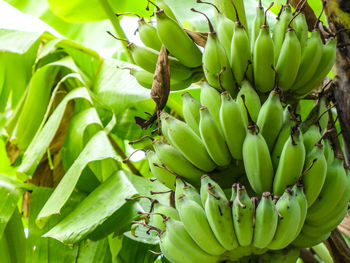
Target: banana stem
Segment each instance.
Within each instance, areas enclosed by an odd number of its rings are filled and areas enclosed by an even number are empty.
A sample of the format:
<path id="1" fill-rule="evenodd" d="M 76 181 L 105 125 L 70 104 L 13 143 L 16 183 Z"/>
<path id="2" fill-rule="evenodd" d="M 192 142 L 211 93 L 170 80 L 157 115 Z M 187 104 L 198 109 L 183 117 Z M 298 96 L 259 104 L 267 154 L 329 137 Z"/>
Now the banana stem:
<path id="1" fill-rule="evenodd" d="M 123 30 L 120 25 L 119 20 L 115 15 L 111 7 L 108 2 L 108 0 L 99 0 L 100 4 L 105 12 L 113 27 L 115 31 L 117 36 L 122 39 L 126 39 L 126 36 Z M 133 63 L 134 63 L 134 61 L 130 51 L 127 46 L 128 45 L 127 43 L 123 41 L 122 44 L 124 48 L 130 62 Z"/>

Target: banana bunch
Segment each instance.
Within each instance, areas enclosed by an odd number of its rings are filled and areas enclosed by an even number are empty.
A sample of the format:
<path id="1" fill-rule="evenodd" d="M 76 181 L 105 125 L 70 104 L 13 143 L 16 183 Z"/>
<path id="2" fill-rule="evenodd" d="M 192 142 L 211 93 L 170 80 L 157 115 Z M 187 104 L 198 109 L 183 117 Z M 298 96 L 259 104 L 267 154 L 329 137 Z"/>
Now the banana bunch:
<path id="1" fill-rule="evenodd" d="M 235 261 L 245 257 L 251 257 L 265 259 L 270 258 L 276 260 L 270 262 L 275 262 L 282 257 L 279 251 L 286 248 L 298 235 L 305 218 L 307 206 L 306 198 L 300 186 L 295 186 L 293 190 L 288 188 L 278 200 L 274 200 L 270 192 L 264 192 L 260 200 L 256 197 L 250 198 L 244 186 L 240 184 L 234 184 L 231 189 L 231 194 L 225 191 L 207 175 L 201 177 L 200 191 L 180 178 L 176 179 L 175 195 L 175 208 L 155 202 L 151 213 L 144 213 L 150 217 L 141 224 L 152 230 L 157 231 L 161 250 L 165 257 L 172 262 L 220 262 L 224 260 Z M 274 251 L 266 254 L 269 249 Z"/>
<path id="2" fill-rule="evenodd" d="M 209 24 L 209 32 L 202 53 L 194 41 L 187 33 L 175 15 L 171 7 L 166 4 L 164 0 L 156 0 L 155 25 L 145 22 L 144 18 L 140 17 L 138 29 L 141 41 L 146 45 L 142 47 L 128 42 L 128 47 L 136 65 L 142 69 L 132 69 L 131 73 L 141 85 L 147 88 L 151 88 L 157 60 L 161 45 L 165 46 L 169 53 L 169 60 L 171 76 L 171 90 L 185 89 L 192 83 L 197 82 L 203 78 L 203 72 L 207 82 L 218 90 L 227 90 L 231 96 L 236 96 L 239 87 L 244 85 L 244 81 L 249 80 L 260 95 L 272 91 L 276 85 L 283 91 L 285 97 L 302 98 L 318 85 L 332 68 L 336 57 L 336 40 L 331 37 L 327 40 L 322 39 L 318 19 L 309 37 L 307 23 L 301 9 L 293 11 L 288 2 L 283 6 L 278 15 L 271 31 L 266 18 L 269 8 L 265 10 L 259 1 L 254 19 L 251 24 L 247 23 L 243 0 L 234 0 L 215 1 L 215 6 L 213 3 L 197 0 L 197 3 L 209 4 L 216 8 L 216 25 L 215 29 L 206 15 L 192 8 L 191 10 L 205 16 Z"/>

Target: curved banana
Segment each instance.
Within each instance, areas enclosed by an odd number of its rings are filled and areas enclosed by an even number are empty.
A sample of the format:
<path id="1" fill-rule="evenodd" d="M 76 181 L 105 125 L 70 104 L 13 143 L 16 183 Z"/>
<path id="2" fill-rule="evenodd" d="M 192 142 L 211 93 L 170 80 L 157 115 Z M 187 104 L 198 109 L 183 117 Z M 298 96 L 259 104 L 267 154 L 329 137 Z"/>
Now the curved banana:
<path id="1" fill-rule="evenodd" d="M 297 90 L 303 88 L 307 82 L 311 80 L 317 69 L 321 60 L 322 54 L 322 48 L 323 44 L 321 38 L 319 30 L 314 30 L 311 34 L 310 38 L 307 40 L 306 45 L 303 51 L 301 59 L 300 65 L 297 76 L 293 85 L 293 90 Z"/>
<path id="2" fill-rule="evenodd" d="M 333 39 L 329 41 L 322 47 L 322 53 L 320 61 L 317 67 L 315 72 L 307 83 L 306 83 L 301 87 L 295 90 L 297 94 L 302 96 L 308 93 L 318 85 L 319 85 L 332 68 L 335 62 L 336 56 L 336 52 L 337 40 Z"/>
<path id="3" fill-rule="evenodd" d="M 315 124 L 314 124 L 310 126 L 304 134 L 303 132 L 303 141 L 305 148 L 306 154 L 308 154 L 320 140 L 321 138 L 320 128 Z"/>
<path id="4" fill-rule="evenodd" d="M 160 166 L 162 165 L 154 151 L 147 151 L 146 153 L 146 157 L 149 163 L 149 165 L 152 175 L 158 180 L 162 183 L 169 188 L 173 190 L 175 189 L 175 176 L 169 172 L 164 169 L 158 167 L 153 164 L 156 164 Z"/>
<path id="5" fill-rule="evenodd" d="M 347 188 L 347 176 L 345 170 L 343 166 L 343 162 L 340 158 L 335 158 L 332 164 L 327 167 L 327 173 L 326 178 L 321 191 L 318 197 L 311 207 L 309 207 L 307 217 L 307 221 L 317 220 L 317 218 L 323 217 L 328 214 L 328 212 L 332 210 L 337 204 L 342 195 Z"/>
<path id="6" fill-rule="evenodd" d="M 171 54 L 175 57 L 184 65 L 191 68 L 197 67 L 201 66 L 202 62 L 202 54 L 191 38 L 187 34 L 182 27 L 176 21 L 171 18 L 161 9 L 157 10 L 155 14 L 157 22 L 157 30 L 159 38 L 164 45 Z M 171 34 L 168 33 L 171 32 Z"/>
<path id="7" fill-rule="evenodd" d="M 244 141 L 242 150 L 243 156 L 243 160 L 247 177 L 251 186 L 256 193 L 260 195 L 264 192 L 271 191 L 273 180 L 274 174 L 272 164 L 268 147 L 264 138 L 259 132 L 259 130 L 255 123 L 252 120 L 247 109 L 247 113 L 249 121 L 248 131 L 246 137 Z"/>
<path id="8" fill-rule="evenodd" d="M 196 167 L 190 162 L 175 148 L 159 140 L 152 143 L 161 166 L 163 163 L 169 170 L 178 175 L 184 178 L 194 185 L 199 185 L 200 178 L 205 172 Z M 176 176 L 172 175 L 171 179 L 171 183 L 174 187 L 173 179 L 175 183 L 175 177 Z M 161 168 L 157 168 L 163 171 L 168 172 Z M 159 164 L 158 162 L 153 162 L 152 160 L 152 164 L 154 163 Z"/>
<path id="9" fill-rule="evenodd" d="M 302 229 L 303 228 L 307 213 L 308 207 L 308 203 L 306 197 L 304 193 L 303 186 L 301 183 L 297 183 L 293 188 L 294 194 L 299 204 L 300 212 L 300 221 L 299 221 L 297 230 L 293 239 L 293 240 L 298 236 Z"/>
<path id="10" fill-rule="evenodd" d="M 236 87 L 233 75 L 231 69 L 229 61 L 226 55 L 226 52 L 223 46 L 219 41 L 216 32 L 215 32 L 211 23 L 208 18 L 209 28 L 210 30 L 204 50 L 202 60 L 204 74 L 208 82 L 211 86 L 216 88 L 217 90 L 221 90 L 221 86 L 226 90 L 233 96 L 235 92 Z"/>
<path id="11" fill-rule="evenodd" d="M 296 232 L 299 225 L 300 219 L 300 209 L 299 204 L 291 189 L 287 188 L 286 190 L 276 204 L 277 209 L 282 218 L 279 218 L 277 229 L 274 237 L 272 241 L 268 246 L 269 249 L 276 250 L 282 249 L 289 245 L 295 238 Z"/>
<path id="12" fill-rule="evenodd" d="M 241 23 L 238 19 L 235 23 L 234 32 L 232 37 L 231 46 L 230 63 L 234 77 L 238 86 L 240 86 L 245 77 L 247 67 L 251 58 L 250 46 L 249 37 L 245 27 L 243 27 Z"/>
<path id="13" fill-rule="evenodd" d="M 182 107 L 184 119 L 187 124 L 191 127 L 191 129 L 199 135 L 199 125 L 200 115 L 199 111 L 201 106 L 200 102 L 193 98 L 190 93 L 186 92 L 182 93 L 182 99 L 183 103 Z"/>
<path id="14" fill-rule="evenodd" d="M 180 196 L 185 195 L 190 199 L 195 202 L 201 206 L 202 206 L 201 197 L 196 188 L 190 184 L 189 184 L 181 179 L 182 178 L 178 178 L 176 179 L 175 198 L 175 206 L 178 210 L 179 204 Z"/>
<path id="15" fill-rule="evenodd" d="M 159 52 L 147 47 L 140 47 L 132 43 L 128 43 L 128 47 L 135 62 L 138 66 L 149 72 L 153 74 L 155 71 L 158 58 Z M 193 73 L 191 69 L 181 64 L 176 58 L 170 56 L 168 57 L 170 68 L 171 79 L 184 80 L 190 78 Z"/>
<path id="16" fill-rule="evenodd" d="M 251 244 L 253 237 L 253 212 L 254 214 L 253 203 L 249 197 L 246 191 L 244 186 L 237 185 L 237 193 L 236 197 L 233 202 L 232 206 L 232 210 L 233 222 L 235 232 L 238 242 L 242 246 L 247 246 Z"/>
<path id="17" fill-rule="evenodd" d="M 271 197 L 271 193 L 267 192 L 264 192 L 260 201 L 257 207 L 255 217 L 255 223 L 253 239 L 253 246 L 259 248 L 266 248 L 273 238 L 275 234 L 277 228 L 278 220 L 278 214 L 275 206 L 273 202 Z"/>
<path id="18" fill-rule="evenodd" d="M 222 194 L 222 190 L 217 191 L 215 186 L 209 183 L 206 186 L 207 194 L 207 198 L 204 206 L 206 215 L 210 226 L 216 238 L 223 247 L 227 250 L 231 250 L 239 246 L 234 232 L 234 230 L 231 209 L 228 201 L 225 195 Z"/>
<path id="19" fill-rule="evenodd" d="M 286 31 L 284 40 L 280 50 L 276 49 L 276 41 L 275 44 L 275 52 L 279 52 L 279 56 L 276 63 L 276 68 L 278 80 L 278 84 L 280 88 L 284 91 L 286 91 L 292 88 L 293 84 L 296 79 L 301 59 L 301 48 L 300 43 L 297 37 L 295 30 L 289 27 Z"/>
<path id="20" fill-rule="evenodd" d="M 300 176 L 301 176 L 304 165 L 305 157 L 305 148 L 303 143 L 302 134 L 300 130 L 296 127 L 294 125 L 291 129 L 291 133 L 282 150 L 280 159 L 278 164 L 273 183 L 273 193 L 276 195 L 281 195 L 288 186 L 294 185 Z"/>
<path id="21" fill-rule="evenodd" d="M 330 236 L 331 232 L 327 232 L 329 233 L 319 235 L 317 238 L 313 237 L 311 237 L 302 232 L 301 232 L 297 238 L 292 242 L 292 245 L 299 248 L 309 248 L 314 246 L 322 242 L 328 238 Z"/>
<path id="22" fill-rule="evenodd" d="M 230 58 L 231 50 L 231 43 L 234 31 L 234 22 L 226 17 L 223 13 L 218 13 L 217 18 L 217 35 L 220 43 L 221 43 L 225 50 L 226 55 L 228 59 Z"/>
<path id="23" fill-rule="evenodd" d="M 220 114 L 221 100 L 220 93 L 214 88 L 210 86 L 205 82 L 203 80 L 200 85 L 201 89 L 200 96 L 200 101 L 201 105 L 207 107 L 209 111 L 209 112 L 214 119 L 219 129 L 222 130 L 222 129 L 220 121 Z"/>
<path id="24" fill-rule="evenodd" d="M 218 7 L 227 18 L 233 21 L 235 21 L 237 15 L 238 15 L 244 27 L 247 28 L 247 23 L 245 11 L 244 6 L 244 0 L 234 0 L 234 2 L 235 8 L 233 5 L 231 0 L 214 0 L 214 4 Z M 236 12 L 237 9 L 237 14 Z"/>
<path id="25" fill-rule="evenodd" d="M 273 33 L 272 38 L 274 42 L 274 47 L 275 61 L 278 65 L 277 61 L 280 59 L 280 53 L 283 54 L 282 50 L 285 40 L 285 38 L 287 38 L 288 33 L 287 29 L 290 22 L 293 17 L 291 8 L 288 3 L 286 6 L 283 6 L 281 11 L 280 16 L 276 17 L 277 21 L 274 28 L 274 32 Z M 295 41 L 294 36 L 293 39 Z"/>
<path id="26" fill-rule="evenodd" d="M 244 116 L 242 111 L 238 104 L 231 97 L 228 92 L 222 92 L 221 97 L 220 121 L 224 136 L 228 147 L 232 157 L 238 160 L 242 160 L 242 148 L 243 144 L 247 131 L 246 124 L 244 120 Z"/>
<path id="27" fill-rule="evenodd" d="M 216 165 L 211 159 L 203 143 L 198 135 L 185 123 L 169 115 L 169 117 L 164 120 L 166 123 L 168 131 L 168 135 L 171 141 L 171 144 L 181 152 L 185 158 L 191 162 L 195 166 L 204 171 L 209 172 L 215 169 Z"/>
<path id="28" fill-rule="evenodd" d="M 203 207 L 196 202 L 192 200 L 184 194 L 178 197 L 179 201 L 178 202 L 179 206 L 177 208 L 182 222 L 185 228 L 189 234 L 201 249 L 202 249 L 209 254 L 214 255 L 220 255 L 225 252 L 225 249 L 219 244 L 214 235 L 211 229 L 205 214 Z"/>
<path id="29" fill-rule="evenodd" d="M 289 118 L 288 117 L 285 121 L 284 119 L 284 123 L 277 138 L 273 147 L 273 149 L 271 157 L 273 165 L 274 168 L 277 169 L 283 148 L 286 142 L 290 136 L 291 129 L 294 124 L 295 126 L 295 122 Z"/>
<path id="30" fill-rule="evenodd" d="M 166 228 L 165 224 L 164 219 L 161 215 L 166 215 L 164 216 L 169 217 L 175 220 L 180 220 L 180 218 L 177 210 L 174 208 L 168 205 L 165 205 L 158 202 L 155 202 L 153 206 L 153 210 L 154 212 L 151 216 L 150 224 L 155 227 L 159 229 L 164 231 Z"/>
<path id="31" fill-rule="evenodd" d="M 220 192 L 220 195 L 225 195 L 225 193 L 218 184 L 207 175 L 203 175 L 201 178 L 201 184 L 200 191 L 200 195 L 203 207 L 205 206 L 206 201 L 208 197 L 208 192 L 207 185 L 209 184 L 214 186 L 216 190 L 216 191 Z"/>
<path id="32" fill-rule="evenodd" d="M 156 5 L 161 9 L 163 9 L 166 15 L 171 18 L 175 21 L 179 23 L 179 21 L 174 13 L 174 12 L 171 7 L 167 4 L 165 0 L 156 0 Z"/>
<path id="33" fill-rule="evenodd" d="M 302 52 L 305 46 L 308 39 L 308 27 L 305 16 L 302 12 L 299 12 L 299 13 L 292 22 L 292 26 L 295 30 L 299 40 Z"/>
<path id="34" fill-rule="evenodd" d="M 140 38 L 143 44 L 148 47 L 158 51 L 161 49 L 162 43 L 159 38 L 157 32 L 156 28 L 151 25 L 151 24 L 146 22 L 143 17 L 140 17 L 138 21 L 138 29 Z"/>
<path id="35" fill-rule="evenodd" d="M 323 148 L 322 144 L 317 143 L 314 147 L 307 155 L 306 157 L 304 169 L 311 167 L 302 177 L 302 182 L 304 186 L 304 190 L 307 201 L 309 207 L 315 202 L 320 193 L 322 188 L 325 181 L 327 170 L 327 162 L 323 152 Z"/>
<path id="36" fill-rule="evenodd" d="M 274 43 L 270 35 L 269 28 L 266 22 L 266 16 L 265 18 L 265 23 L 261 27 L 259 34 L 255 42 L 253 53 L 253 68 L 254 80 L 255 88 L 261 92 L 267 92 L 273 89 L 275 85 L 275 71 L 270 67 L 275 65 Z"/>
<path id="37" fill-rule="evenodd" d="M 224 167 L 230 164 L 232 158 L 228 149 L 226 145 L 225 139 L 221 133 L 209 111 L 206 107 L 200 107 L 200 116 L 199 129 L 202 140 L 209 155 L 216 165 Z"/>
<path id="38" fill-rule="evenodd" d="M 166 228 L 165 232 L 160 235 L 160 239 L 168 239 L 173 245 L 175 247 L 187 258 L 193 263 L 197 262 L 214 263 L 218 262 L 218 257 L 208 254 L 199 247 L 198 246 L 187 232 L 182 222 L 169 218 L 167 218 L 165 222 Z"/>
<path id="39" fill-rule="evenodd" d="M 256 9 L 256 15 L 252 23 L 251 36 L 250 40 L 251 42 L 251 49 L 253 52 L 254 48 L 255 42 L 259 34 L 261 26 L 264 24 L 264 9 L 261 3 L 261 0 L 259 0 L 259 3 Z"/>
<path id="40" fill-rule="evenodd" d="M 260 132 L 264 138 L 268 146 L 270 151 L 272 151 L 273 146 L 282 127 L 283 123 L 283 110 L 279 94 L 277 90 L 272 90 L 268 98 L 262 106 L 259 113 L 257 120 L 257 124 L 260 129 Z"/>
<path id="41" fill-rule="evenodd" d="M 253 121 L 256 122 L 261 108 L 261 103 L 259 95 L 257 93 L 251 85 L 247 80 L 244 80 L 238 94 L 236 98 L 236 101 L 240 107 L 244 117 L 246 125 L 247 123 L 248 125 L 248 118 L 247 116 L 245 107 L 241 96 L 244 95 L 245 97 L 245 102 L 248 108 L 250 114 Z"/>

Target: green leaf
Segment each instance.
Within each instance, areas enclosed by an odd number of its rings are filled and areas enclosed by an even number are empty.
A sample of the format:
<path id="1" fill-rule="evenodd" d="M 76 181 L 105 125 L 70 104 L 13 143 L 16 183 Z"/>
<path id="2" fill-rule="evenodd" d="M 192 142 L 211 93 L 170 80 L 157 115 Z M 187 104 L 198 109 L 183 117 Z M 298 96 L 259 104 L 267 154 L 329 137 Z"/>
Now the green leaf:
<path id="1" fill-rule="evenodd" d="M 149 250 L 155 251 L 159 251 L 159 249 L 158 245 L 151 245 L 143 243 L 141 243 L 124 236 L 123 240 L 122 247 L 118 255 L 118 263 L 127 263 L 131 262 L 136 263 L 152 263 L 157 259 L 158 255 L 152 254 Z"/>
<path id="2" fill-rule="evenodd" d="M 108 139 L 105 131 L 100 131 L 91 139 L 67 172 L 43 208 L 40 212 L 36 221 L 39 227 L 43 227 L 51 216 L 55 214 L 59 214 L 61 209 L 66 202 L 73 191 L 84 168 L 91 162 L 110 158 L 119 161 L 119 157 L 117 156 Z"/>
<path id="3" fill-rule="evenodd" d="M 71 58 L 67 57 L 61 60 L 44 66 L 37 70 L 32 77 L 28 87 L 28 91 L 22 105 L 18 105 L 21 109 L 16 122 L 16 126 L 13 132 L 10 129 L 11 138 L 11 142 L 18 145 L 16 146 L 23 150 L 27 148 L 41 124 L 45 115 L 49 101 L 52 86 L 53 86 L 56 80 L 56 75 L 61 71 L 62 74 L 69 73 L 69 71 L 76 71 L 76 67 Z M 64 68 L 67 71 L 63 71 Z"/>
<path id="4" fill-rule="evenodd" d="M 75 262 L 79 254 L 79 246 L 72 247 L 63 245 L 62 243 L 56 240 L 42 237 L 42 235 L 68 215 L 85 196 L 84 194 L 78 193 L 73 193 L 72 195 L 65 205 L 61 210 L 60 216 L 52 217 L 46 226 L 42 230 L 35 224 L 35 220 L 39 212 L 52 193 L 53 189 L 38 187 L 36 187 L 31 195 L 30 202 L 28 230 L 29 233 L 27 245 L 27 259 L 26 263 L 38 263 L 55 261 L 55 263 L 66 263 Z M 86 244 L 83 243 L 82 246 Z"/>
<path id="5" fill-rule="evenodd" d="M 79 88 L 73 90 L 66 95 L 59 105 L 55 110 L 43 127 L 43 128 L 39 130 L 25 152 L 24 155 L 23 161 L 18 169 L 18 172 L 23 173 L 29 175 L 33 174 L 41 159 L 47 149 L 53 138 L 58 128 L 64 113 L 67 105 L 69 101 L 77 99 L 82 98 L 92 103 L 88 90 L 85 88 Z"/>
<path id="6" fill-rule="evenodd" d="M 99 237 L 110 233 L 116 231 L 130 222 L 130 219 L 134 218 L 137 215 L 134 202 L 126 202 L 125 199 L 133 196 L 138 193 L 125 175 L 123 171 L 119 171 L 119 172 L 111 176 L 103 183 L 99 186 L 86 198 L 77 206 L 75 210 L 71 213 L 57 225 L 43 236 L 52 237 L 66 244 L 72 244 L 78 242 L 94 232 L 99 228 L 102 233 L 98 233 Z M 132 213 L 124 213 L 131 209 Z M 104 227 L 103 224 L 106 224 L 110 227 Z"/>
<path id="7" fill-rule="evenodd" d="M 110 253 L 108 244 L 108 240 L 107 238 L 97 242 L 93 242 L 88 240 L 83 241 L 80 245 L 79 254 L 76 263 L 104 263 L 106 259 L 106 258 L 111 257 L 111 253 Z"/>
<path id="8" fill-rule="evenodd" d="M 101 1 L 107 2 L 111 7 L 115 13 L 126 12 L 133 12 L 137 13 L 141 16 L 149 16 L 152 14 L 148 11 L 146 11 L 146 1 L 142 0 L 135 0 L 131 1 L 123 0 L 116 1 L 106 0 L 90 0 L 86 1 L 82 0 L 65 0 L 61 1 L 57 0 L 48 0 L 50 7 L 54 14 L 68 22 L 86 22 L 91 21 L 102 20 L 108 18 L 104 10 L 101 6 Z"/>
<path id="9" fill-rule="evenodd" d="M 31 77 L 32 71 L 32 66 L 34 63 L 40 40 L 41 32 L 33 33 L 12 30 L 0 29 L 0 111 L 2 111 L 6 108 L 8 100 L 11 96 L 11 108 L 15 107 L 21 98 Z"/>
<path id="10" fill-rule="evenodd" d="M 4 232 L 3 239 L 6 239 L 7 243 L 7 246 L 8 250 L 11 260 L 12 263 L 21 263 L 25 262 L 26 258 L 26 240 L 21 216 L 17 208 L 16 208 L 12 215 L 12 216 L 8 223 Z M 0 253 L 1 257 L 3 256 Z"/>
<path id="11" fill-rule="evenodd" d="M 104 104 L 112 109 L 117 114 L 124 111 L 127 108 L 136 105 L 142 107 L 142 111 L 146 111 L 153 112 L 156 103 L 149 101 L 150 95 L 150 90 L 146 89 L 139 85 L 134 77 L 129 74 L 127 70 L 119 69 L 116 67 L 130 67 L 130 64 L 115 60 L 105 59 L 97 76 L 93 87 L 93 91 Z M 139 104 L 143 102 L 144 104 Z"/>
<path id="12" fill-rule="evenodd" d="M 2 236 L 6 226 L 16 208 L 18 202 L 23 192 L 20 187 L 22 185 L 16 181 L 8 176 L 0 174 L 0 201 L 1 199 L 0 208 L 0 238 Z"/>

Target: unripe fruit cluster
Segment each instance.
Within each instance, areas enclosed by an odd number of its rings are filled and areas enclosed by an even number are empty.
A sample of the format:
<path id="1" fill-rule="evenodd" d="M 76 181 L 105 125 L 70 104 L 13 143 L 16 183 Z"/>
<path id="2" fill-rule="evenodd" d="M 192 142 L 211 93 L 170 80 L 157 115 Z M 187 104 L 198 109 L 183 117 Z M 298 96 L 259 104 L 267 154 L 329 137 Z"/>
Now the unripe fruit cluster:
<path id="1" fill-rule="evenodd" d="M 247 83 L 241 89 L 235 100 L 226 92 L 221 93 L 204 82 L 201 85 L 200 103 L 188 93 L 183 93 L 183 112 L 186 123 L 166 114 L 161 115 L 162 132 L 164 139 L 153 142 L 154 151 L 148 151 L 147 155 L 153 175 L 160 181 L 175 191 L 176 208 L 180 215 L 179 219 L 196 244 L 196 237 L 191 234 L 194 228 L 201 233 L 205 232 L 204 221 L 206 217 L 214 234 L 219 231 L 239 240 L 231 246 L 224 246 L 226 253 L 236 251 L 238 246 L 247 248 L 240 256 L 246 255 L 247 251 L 254 253 L 253 248 L 283 249 L 291 244 L 297 247 L 308 247 L 313 246 L 327 239 L 331 232 L 342 220 L 346 214 L 348 201 L 350 197 L 350 177 L 345 170 L 341 159 L 335 157 L 327 137 L 327 132 L 322 136 L 321 132 L 326 130 L 328 119 L 325 101 L 322 97 L 311 114 L 318 112 L 315 123 L 305 129 L 307 123 L 301 123 L 296 119 L 296 115 L 288 105 L 284 111 L 277 90 L 273 90 L 262 106 L 259 97 L 253 88 Z M 181 204 L 187 199 L 186 192 L 191 192 L 190 199 L 197 195 L 193 187 L 184 187 L 181 180 L 176 180 L 175 174 L 200 189 L 201 203 L 197 202 L 198 209 L 201 208 L 202 218 L 197 215 L 194 207 L 188 208 L 188 214 L 181 212 Z M 219 184 L 225 184 L 239 182 L 245 186 L 235 185 L 232 191 L 231 204 L 226 198 Z M 223 212 L 232 208 L 232 214 L 225 219 L 231 226 L 224 225 Z M 208 183 L 202 175 L 207 173 L 212 174 L 218 183 L 212 180 Z M 210 211 L 206 198 L 217 204 L 213 204 Z M 246 190 L 255 198 L 250 199 Z M 270 193 L 274 195 L 274 202 Z M 208 234 L 203 234 L 210 239 Z M 181 193 L 179 187 L 183 188 Z"/>
<path id="2" fill-rule="evenodd" d="M 342 220 L 345 215 L 350 197 L 350 176 L 344 168 L 343 161 L 335 156 L 328 137 L 328 110 L 325 98 L 320 97 L 312 113 L 318 116 L 312 123 L 301 121 L 294 106 L 283 106 L 281 99 L 294 102 L 304 97 L 321 82 L 331 69 L 335 60 L 336 42 L 331 36 L 327 39 L 321 38 L 318 20 L 313 31 L 309 36 L 306 20 L 300 8 L 293 13 L 288 3 L 282 8 L 271 33 L 266 18 L 266 12 L 259 1 L 254 21 L 249 25 L 251 34 L 248 32 L 243 0 L 227 0 L 217 1 L 217 26 L 215 31 L 208 18 L 209 32 L 202 53 L 184 30 L 169 6 L 162 0 L 157 0 L 156 27 L 146 24 L 140 19 L 140 36 L 146 47 L 138 47 L 132 43 L 128 45 L 136 64 L 142 69 L 130 70 L 138 82 L 146 88 L 151 88 L 160 47 L 164 45 L 169 52 L 170 80 L 171 90 L 183 89 L 205 77 L 200 86 L 200 102 L 187 93 L 182 93 L 184 122 L 163 112 L 160 117 L 162 138 L 153 142 L 153 150 L 147 151 L 147 157 L 153 176 L 175 192 L 175 207 L 155 204 L 144 225 L 158 232 L 160 249 L 170 262 L 216 262 L 251 257 L 257 262 L 295 262 L 299 254 L 295 248 L 313 246 L 327 239 L 331 232 Z M 288 259 L 279 257 L 282 249 L 288 249 L 282 254 Z"/>

